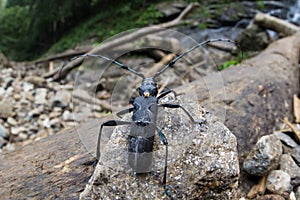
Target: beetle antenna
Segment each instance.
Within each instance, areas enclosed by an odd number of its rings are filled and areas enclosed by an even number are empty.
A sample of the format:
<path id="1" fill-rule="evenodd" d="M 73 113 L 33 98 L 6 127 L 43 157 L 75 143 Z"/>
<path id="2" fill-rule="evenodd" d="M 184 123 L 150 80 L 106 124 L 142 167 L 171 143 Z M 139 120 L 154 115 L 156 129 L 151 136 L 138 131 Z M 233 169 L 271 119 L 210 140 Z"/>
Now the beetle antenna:
<path id="1" fill-rule="evenodd" d="M 232 43 L 239 47 L 240 48 L 239 44 L 236 42 L 232 40 L 228 39 L 211 39 L 200 43 L 187 50 L 183 53 L 175 58 L 169 63 L 165 66 L 159 71 L 155 74 L 153 78 L 157 77 L 158 76 L 163 73 L 166 69 L 172 66 L 179 60 L 187 54 L 192 51 L 200 47 L 209 44 L 207 43 L 218 42 L 227 42 Z"/>
<path id="2" fill-rule="evenodd" d="M 64 63 L 64 64 L 60 70 L 60 73 L 65 65 L 66 67 L 66 64 L 73 61 L 74 60 L 79 59 L 77 58 L 93 57 L 100 58 L 105 60 L 110 61 L 115 64 L 122 68 L 144 79 L 146 77 L 143 74 L 123 64 L 115 60 L 109 58 L 105 56 L 94 54 L 85 54 L 71 58 L 69 62 Z"/>

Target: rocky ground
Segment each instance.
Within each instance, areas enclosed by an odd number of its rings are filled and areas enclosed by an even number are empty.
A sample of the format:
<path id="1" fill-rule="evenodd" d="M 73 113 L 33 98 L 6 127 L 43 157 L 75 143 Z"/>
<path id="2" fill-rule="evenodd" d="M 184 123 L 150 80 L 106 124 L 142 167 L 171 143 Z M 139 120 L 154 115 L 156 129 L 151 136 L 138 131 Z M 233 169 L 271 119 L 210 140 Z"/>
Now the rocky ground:
<path id="1" fill-rule="evenodd" d="M 170 73 L 166 72 L 160 81 L 175 86 L 184 85 L 176 89 L 180 94 L 191 90 L 196 91 L 198 103 L 205 107 L 200 109 L 207 122 L 204 128 L 199 126 L 200 134 L 195 136 L 191 143 L 176 143 L 187 138 L 170 138 L 174 148 L 170 154 L 172 161 L 169 179 L 171 186 L 177 189 L 173 196 L 187 199 L 192 195 L 215 199 L 221 198 L 228 199 L 300 199 L 300 193 L 300 145 L 295 133 L 287 126 L 283 127 L 282 119 L 287 116 L 292 122 L 292 96 L 299 92 L 298 76 L 299 46 L 299 36 L 294 38 L 273 43 L 268 50 L 236 67 L 215 74 L 215 65 L 205 63 L 199 66 L 192 64 L 193 71 L 187 71 L 185 67 L 192 63 L 201 63 L 201 60 L 186 60 L 175 66 Z M 99 197 L 114 194 L 120 197 L 160 197 L 163 187 L 158 187 L 163 171 L 159 169 L 146 180 L 134 179 L 131 186 L 127 184 L 132 177 L 128 171 L 112 171 L 103 167 L 109 159 L 100 161 L 93 175 L 92 165 L 99 124 L 109 118 L 104 115 L 112 110 L 118 110 L 124 106 L 138 84 L 133 77 L 123 78 L 123 73 L 107 70 L 101 77 L 102 82 L 87 81 L 94 73 L 83 73 L 82 68 L 77 73 L 72 73 L 59 83 L 42 77 L 49 71 L 47 66 L 11 62 L 1 55 L 0 62 L 0 145 L 3 156 L 1 154 L 1 179 L 5 183 L 0 194 L 18 199 L 27 197 L 38 198 L 62 198 L 77 199 L 80 193 L 82 199 Z M 175 112 L 165 116 L 175 115 L 175 119 L 166 117 L 159 121 L 166 131 L 184 132 L 189 129 L 186 124 L 178 119 Z M 139 52 L 126 55 L 122 61 L 129 66 L 141 66 L 147 70 L 147 66 L 153 64 L 153 59 L 141 59 Z M 228 52 L 220 55 L 217 50 L 210 54 L 216 54 L 214 60 L 228 59 Z M 164 151 L 158 152 L 156 156 L 159 161 L 158 167 L 162 167 Z M 134 193 L 134 188 L 138 185 L 148 191 L 147 193 Z M 116 131 L 110 142 L 119 142 L 123 143 Z M 219 123 L 207 113 L 211 112 L 218 117 Z M 213 85 L 222 77 L 223 85 Z M 196 149 L 201 149 L 201 156 L 197 155 Z M 109 152 L 114 149 L 108 148 L 108 157 L 113 156 Z M 179 41 L 171 44 L 183 46 Z M 116 79 L 125 79 L 125 82 L 113 80 Z M 195 106 L 185 105 L 192 110 Z M 99 180 L 108 183 L 103 186 Z M 116 188 L 115 178 L 119 181 Z M 89 121 L 99 117 L 98 121 Z M 116 150 L 121 147 L 116 143 Z M 240 166 L 236 163 L 237 155 Z M 224 135 L 213 135 L 217 132 Z M 118 128 L 119 133 L 125 132 Z M 260 36 L 264 38 L 265 31 Z M 167 77 L 177 77 L 172 80 Z M 23 166 L 21 171 L 17 166 Z M 67 129 L 75 126 L 75 129 Z M 225 161 L 231 162 L 231 166 Z M 182 184 L 183 179 L 186 184 Z M 11 171 L 10 175 L 6 172 Z"/>
<path id="2" fill-rule="evenodd" d="M 71 84 L 61 85 L 56 82 L 50 82 L 45 79 L 36 71 L 30 71 L 25 66 L 9 64 L 8 66 L 2 66 L 0 70 L 1 71 L 0 90 L 0 115 L 1 119 L 0 128 L 0 147 L 9 150 L 14 150 L 14 143 L 21 142 L 29 143 L 32 141 L 37 140 L 58 132 L 63 129 L 74 125 L 73 119 L 71 113 L 71 96 L 72 86 Z"/>

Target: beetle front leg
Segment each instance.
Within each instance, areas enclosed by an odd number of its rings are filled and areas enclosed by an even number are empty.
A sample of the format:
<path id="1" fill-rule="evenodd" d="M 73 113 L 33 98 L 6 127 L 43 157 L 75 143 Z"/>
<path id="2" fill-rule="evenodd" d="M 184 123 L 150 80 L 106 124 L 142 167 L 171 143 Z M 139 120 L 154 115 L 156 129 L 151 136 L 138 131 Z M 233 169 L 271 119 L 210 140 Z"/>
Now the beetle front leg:
<path id="1" fill-rule="evenodd" d="M 97 144 L 96 155 L 96 159 L 99 160 L 100 156 L 100 146 L 101 138 L 102 130 L 104 126 L 112 126 L 125 125 L 129 125 L 133 123 L 128 121 L 113 120 L 109 120 L 109 121 L 102 123 L 100 127 L 98 138 Z"/>

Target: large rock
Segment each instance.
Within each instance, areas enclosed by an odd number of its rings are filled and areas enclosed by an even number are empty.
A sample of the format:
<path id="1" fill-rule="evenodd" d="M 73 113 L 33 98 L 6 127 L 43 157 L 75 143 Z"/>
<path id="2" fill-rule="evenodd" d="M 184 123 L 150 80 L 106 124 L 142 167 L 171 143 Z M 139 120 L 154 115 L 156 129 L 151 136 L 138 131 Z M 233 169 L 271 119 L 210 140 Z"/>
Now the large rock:
<path id="1" fill-rule="evenodd" d="M 200 120 L 206 119 L 206 123 L 201 125 L 195 125 L 190 122 L 184 112 L 178 109 L 167 109 L 159 112 L 158 127 L 161 127 L 168 140 L 169 145 L 167 185 L 174 190 L 171 190 L 173 198 L 178 198 L 223 199 L 231 199 L 236 197 L 238 182 L 239 170 L 238 159 L 235 136 L 221 123 L 217 121 L 208 113 L 201 109 L 198 112 L 198 106 L 195 102 L 181 103 L 184 107 Z M 154 153 L 154 163 L 153 172 L 141 177 L 132 175 L 127 163 L 127 147 L 124 133 L 128 132 L 128 128 L 120 126 L 116 129 L 107 145 L 103 148 L 100 161 L 96 167 L 95 171 L 85 190 L 81 195 L 81 199 L 169 199 L 164 193 L 164 189 L 161 183 L 163 176 L 165 149 L 163 145 L 159 143 L 159 138 L 157 135 Z M 201 118 L 198 113 L 203 113 Z"/>

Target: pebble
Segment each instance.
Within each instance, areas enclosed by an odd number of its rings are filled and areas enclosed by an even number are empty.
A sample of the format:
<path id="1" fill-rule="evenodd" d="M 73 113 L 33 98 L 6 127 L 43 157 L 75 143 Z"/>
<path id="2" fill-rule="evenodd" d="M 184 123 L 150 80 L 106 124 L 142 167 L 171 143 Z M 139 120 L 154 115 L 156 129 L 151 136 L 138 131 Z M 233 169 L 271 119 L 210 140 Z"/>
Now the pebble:
<path id="1" fill-rule="evenodd" d="M 300 178 L 300 168 L 294 161 L 292 157 L 288 154 L 284 154 L 281 156 L 280 163 L 280 170 L 281 170 L 287 173 L 291 176 L 292 179 L 296 178 Z"/>
<path id="2" fill-rule="evenodd" d="M 25 91 L 24 94 L 25 98 L 31 102 L 33 102 L 34 101 L 34 97 L 31 92 L 27 91 Z"/>
<path id="3" fill-rule="evenodd" d="M 279 139 L 286 145 L 293 148 L 297 147 L 298 145 L 291 137 L 286 134 L 285 134 L 281 132 L 275 132 L 274 135 Z"/>
<path id="4" fill-rule="evenodd" d="M 58 91 L 54 97 L 50 100 L 52 107 L 58 107 L 63 108 L 67 107 L 70 103 L 71 99 L 71 94 L 70 92 L 66 90 L 61 90 L 63 91 Z"/>
<path id="5" fill-rule="evenodd" d="M 8 132 L 6 128 L 0 124 L 0 137 L 3 138 L 7 139 L 9 135 L 8 136 Z"/>
<path id="6" fill-rule="evenodd" d="M 269 195 L 265 195 L 257 198 L 254 200 L 285 200 L 285 198 L 279 195 L 273 194 L 267 194 Z"/>
<path id="7" fill-rule="evenodd" d="M 0 103 L 0 117 L 4 118 L 8 118 L 8 117 L 13 115 L 13 101 L 6 100 L 2 100 Z"/>
<path id="8" fill-rule="evenodd" d="M 275 194 L 283 194 L 286 192 L 291 192 L 293 188 L 291 184 L 291 178 L 289 174 L 281 170 L 272 170 L 269 174 L 267 178 L 266 188 L 271 192 Z"/>
<path id="9" fill-rule="evenodd" d="M 249 154 L 245 160 L 243 164 L 243 166 L 246 172 L 252 175 L 258 176 L 262 176 L 267 174 L 270 170 L 275 169 L 277 168 L 279 164 L 279 160 L 282 153 L 282 146 L 280 140 L 273 134 L 271 135 L 267 135 L 260 138 L 253 149 Z"/>
<path id="10" fill-rule="evenodd" d="M 13 96 L 14 100 L 18 101 L 22 99 L 20 98 L 22 98 L 20 94 L 14 94 Z"/>
<path id="11" fill-rule="evenodd" d="M 16 135 L 20 134 L 21 132 L 25 132 L 28 130 L 24 127 L 22 126 L 20 127 L 11 127 L 11 134 Z"/>
<path id="12" fill-rule="evenodd" d="M 2 148 L 7 142 L 3 137 L 0 137 L 0 148 Z"/>
<path id="13" fill-rule="evenodd" d="M 37 88 L 36 91 L 34 102 L 36 104 L 47 104 L 48 102 L 46 98 L 47 96 L 47 89 L 45 88 Z"/>
<path id="14" fill-rule="evenodd" d="M 12 126 L 16 126 L 18 123 L 14 118 L 10 117 L 7 119 L 7 123 Z"/>
<path id="15" fill-rule="evenodd" d="M 295 190 L 295 196 L 297 200 L 300 200 L 300 186 L 297 186 Z"/>
<path id="16" fill-rule="evenodd" d="M 22 86 L 24 91 L 27 92 L 28 92 L 34 89 L 34 85 L 31 83 L 27 82 L 23 82 L 23 85 Z"/>

